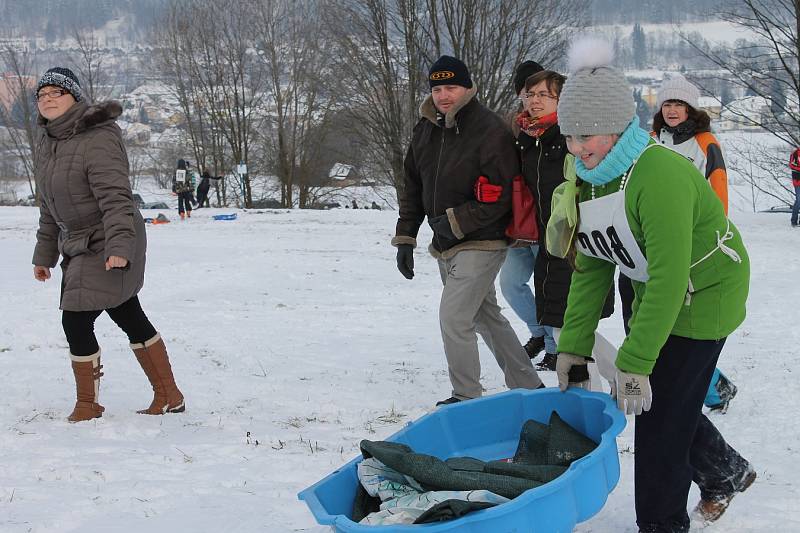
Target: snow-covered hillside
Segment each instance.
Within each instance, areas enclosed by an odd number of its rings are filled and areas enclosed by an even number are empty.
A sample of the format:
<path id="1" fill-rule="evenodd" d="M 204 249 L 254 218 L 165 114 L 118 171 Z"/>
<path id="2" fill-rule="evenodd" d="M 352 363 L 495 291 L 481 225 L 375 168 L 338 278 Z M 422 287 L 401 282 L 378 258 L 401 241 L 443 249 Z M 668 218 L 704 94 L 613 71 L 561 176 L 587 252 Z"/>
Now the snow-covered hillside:
<path id="1" fill-rule="evenodd" d="M 238 221 L 213 221 L 210 215 L 230 210 L 197 210 L 190 221 L 148 227 L 149 251 L 146 285 L 140 296 L 147 313 L 165 338 L 188 407 L 185 414 L 153 417 L 134 414 L 151 401 L 147 383 L 122 334 L 105 315 L 96 322 L 105 365 L 101 396 L 106 411 L 102 419 L 73 425 L 64 421 L 74 402 L 74 388 L 58 309 L 58 275 L 44 285 L 34 281 L 30 262 L 37 217 L 35 208 L 0 208 L 0 371 L 4 377 L 0 406 L 0 529 L 3 533 L 108 532 L 197 533 L 323 531 L 295 494 L 356 455 L 359 440 L 385 438 L 451 394 L 436 320 L 440 285 L 435 261 L 420 248 L 416 256 L 417 277 L 409 282 L 396 271 L 394 251 L 389 245 L 397 212 L 363 210 L 239 212 Z M 720 365 L 740 389 L 727 415 L 711 415 L 731 443 L 752 461 L 760 477 L 748 492 L 737 497 L 720 522 L 705 529 L 708 533 L 800 532 L 800 463 L 796 460 L 800 433 L 794 406 L 798 391 L 796 364 L 800 330 L 793 327 L 800 274 L 800 231 L 789 228 L 788 215 L 733 212 L 751 253 L 753 274 L 747 322 L 729 338 Z M 632 421 L 619 440 L 623 476 L 603 511 L 575 530 L 581 533 L 634 533 Z M 481 356 L 487 395 L 503 390 L 501 373 L 485 348 Z M 602 331 L 616 343 L 623 337 L 620 315 L 602 322 Z M 507 311 L 521 338 L 527 338 L 524 326 Z M 419 238 L 426 243 L 431 234 L 425 228 Z M 555 375 L 547 373 L 545 383 L 555 385 Z M 690 505 L 699 497 L 693 489 Z"/>

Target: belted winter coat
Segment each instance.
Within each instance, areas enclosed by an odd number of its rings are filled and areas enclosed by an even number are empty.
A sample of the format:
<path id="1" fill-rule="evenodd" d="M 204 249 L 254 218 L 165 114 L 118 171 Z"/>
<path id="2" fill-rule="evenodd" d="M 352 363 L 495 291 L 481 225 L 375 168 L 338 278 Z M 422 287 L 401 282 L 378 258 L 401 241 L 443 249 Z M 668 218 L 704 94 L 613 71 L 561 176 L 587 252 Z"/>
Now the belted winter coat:
<path id="1" fill-rule="evenodd" d="M 467 93 L 465 99 L 442 116 L 437 111 L 430 96 L 420 106 L 421 119 L 415 127 L 405 161 L 404 189 L 399 198 L 399 216 L 392 244 L 415 244 L 418 231 L 426 215 L 429 219 L 446 214 L 455 239 L 435 234 L 429 250 L 437 257 L 449 257 L 464 249 L 491 250 L 505 249 L 507 245 L 505 230 L 511 217 L 511 194 L 513 178 L 520 173 L 518 160 L 513 145 L 513 136 L 501 118 L 474 98 L 476 90 L 472 88 Z M 491 184 L 504 186 L 498 202 L 488 203 L 477 202 L 473 186 L 480 176 L 486 176 Z"/>
<path id="2" fill-rule="evenodd" d="M 144 222 L 133 201 L 129 180 L 128 160 L 120 129 L 114 120 L 123 112 L 119 103 L 111 101 L 92 105 L 78 101 L 63 115 L 51 121 L 38 117 L 41 130 L 35 167 L 35 177 L 40 197 L 40 217 L 32 264 L 53 268 L 62 255 L 62 280 L 60 309 L 72 311 L 104 310 L 118 306 L 137 294 L 143 285 L 145 264 L 146 238 Z M 128 259 L 128 266 L 124 269 L 105 270 L 105 262 L 111 255 Z"/>

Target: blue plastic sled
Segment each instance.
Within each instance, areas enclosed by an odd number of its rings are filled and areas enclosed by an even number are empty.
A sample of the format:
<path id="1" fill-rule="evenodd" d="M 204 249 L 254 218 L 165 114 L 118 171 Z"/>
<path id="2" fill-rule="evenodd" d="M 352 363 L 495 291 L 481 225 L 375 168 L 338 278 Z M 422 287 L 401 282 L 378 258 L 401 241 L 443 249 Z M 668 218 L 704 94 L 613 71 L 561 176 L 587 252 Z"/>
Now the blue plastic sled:
<path id="1" fill-rule="evenodd" d="M 238 214 L 235 213 L 231 214 L 222 214 L 214 215 L 211 217 L 215 220 L 235 220 L 237 219 L 237 215 Z"/>
<path id="2" fill-rule="evenodd" d="M 470 456 L 486 461 L 514 457 L 523 423 L 530 419 L 547 423 L 553 410 L 566 422 L 600 444 L 588 455 L 574 462 L 563 475 L 544 485 L 530 490 L 505 504 L 471 513 L 459 519 L 434 524 L 377 526 L 361 525 L 350 520 L 358 482 L 356 466 L 362 457 L 356 458 L 298 494 L 299 499 L 304 500 L 319 524 L 332 526 L 335 532 L 383 533 L 440 532 L 484 533 L 570 533 L 577 523 L 587 520 L 600 511 L 619 479 L 620 470 L 616 438 L 626 426 L 625 417 L 608 395 L 575 389 L 562 393 L 558 389 L 548 388 L 534 391 L 519 389 L 480 399 L 446 406 L 420 418 L 386 440 L 407 444 L 417 452 L 436 456 L 443 459 L 455 456 Z"/>

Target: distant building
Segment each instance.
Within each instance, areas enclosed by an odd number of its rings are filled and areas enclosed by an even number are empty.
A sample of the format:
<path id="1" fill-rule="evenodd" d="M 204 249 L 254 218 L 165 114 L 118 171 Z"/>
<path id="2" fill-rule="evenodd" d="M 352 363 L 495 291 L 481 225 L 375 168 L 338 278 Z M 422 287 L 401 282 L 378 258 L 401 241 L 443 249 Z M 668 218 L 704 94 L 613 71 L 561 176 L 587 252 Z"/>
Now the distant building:
<path id="1" fill-rule="evenodd" d="M 347 187 L 360 184 L 360 181 L 357 170 L 351 165 L 340 163 L 336 163 L 330 168 L 329 175 L 330 185 L 336 187 Z"/>
<path id="2" fill-rule="evenodd" d="M 711 119 L 714 121 L 718 120 L 721 114 L 722 108 L 721 103 L 719 99 L 715 97 L 701 96 L 698 101 L 698 107 L 703 110 L 707 112 Z"/>
<path id="3" fill-rule="evenodd" d="M 764 123 L 770 119 L 770 103 L 768 99 L 758 96 L 747 96 L 731 102 L 721 110 L 720 116 L 717 124 L 717 129 L 721 131 L 730 130 L 757 130 L 762 128 L 758 125 Z"/>

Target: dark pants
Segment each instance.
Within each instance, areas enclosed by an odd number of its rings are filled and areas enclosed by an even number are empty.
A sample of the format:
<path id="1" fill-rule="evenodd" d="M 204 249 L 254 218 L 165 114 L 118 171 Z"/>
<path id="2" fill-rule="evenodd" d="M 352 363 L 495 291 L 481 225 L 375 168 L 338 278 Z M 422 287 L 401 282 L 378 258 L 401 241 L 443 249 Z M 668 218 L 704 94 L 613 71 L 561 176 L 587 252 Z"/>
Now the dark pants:
<path id="1" fill-rule="evenodd" d="M 626 335 L 630 333 L 629 321 L 632 316 L 632 307 L 635 296 L 632 285 L 631 279 L 620 272 L 618 279 L 618 286 L 622 307 L 622 311 L 623 323 Z"/>
<path id="2" fill-rule="evenodd" d="M 72 355 L 79 356 L 85 356 L 94 354 L 100 349 L 94 333 L 94 322 L 104 310 L 90 311 L 70 311 L 64 310 L 62 314 L 62 324 Z M 131 343 L 143 343 L 154 337 L 157 333 L 142 309 L 137 296 L 133 297 L 117 307 L 105 310 L 111 318 L 126 334 Z"/>
<path id="3" fill-rule="evenodd" d="M 725 341 L 695 340 L 671 335 L 661 351 L 649 380 L 654 395 L 651 410 L 636 417 L 635 428 L 635 499 L 637 522 L 640 528 L 667 533 L 688 531 L 689 519 L 686 509 L 689 490 L 693 480 L 699 484 L 703 499 L 735 492 L 734 483 L 742 477 L 748 464 L 724 439 L 708 418 L 702 414 L 702 407 L 708 384 Z"/>
<path id="4" fill-rule="evenodd" d="M 791 219 L 791 225 L 798 225 L 798 214 L 800 211 L 800 185 L 794 185 L 795 195 L 795 201 L 792 208 Z M 798 175 L 798 179 L 800 179 L 800 173 L 796 173 Z"/>
<path id="5" fill-rule="evenodd" d="M 187 191 L 188 192 L 182 192 L 178 194 L 178 212 L 183 213 L 187 211 L 190 212 L 192 211 L 192 205 L 193 197 L 192 193 Z"/>
<path id="6" fill-rule="evenodd" d="M 197 194 L 197 208 L 205 207 L 209 207 L 208 193 L 208 189 L 198 189 Z"/>

